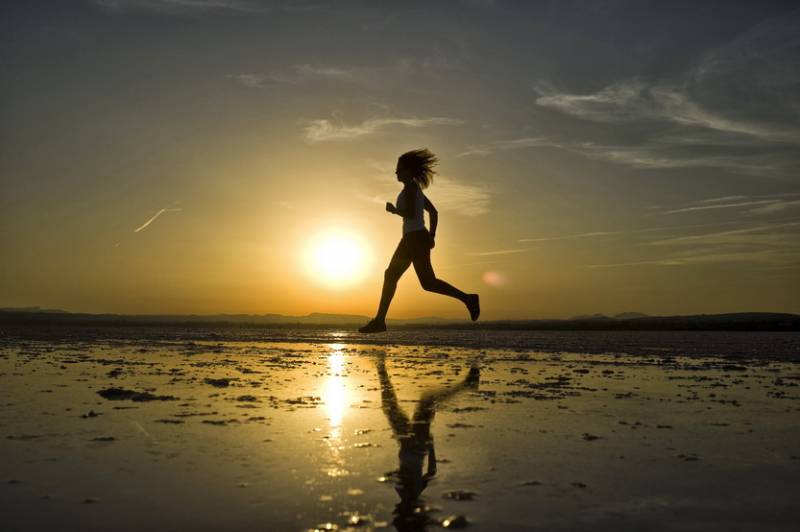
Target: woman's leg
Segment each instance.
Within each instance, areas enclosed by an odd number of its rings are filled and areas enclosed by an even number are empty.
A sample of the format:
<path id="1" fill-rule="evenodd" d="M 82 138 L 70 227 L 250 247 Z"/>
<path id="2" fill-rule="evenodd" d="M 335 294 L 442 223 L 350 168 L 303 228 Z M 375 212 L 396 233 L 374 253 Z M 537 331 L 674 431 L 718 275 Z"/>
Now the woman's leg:
<path id="1" fill-rule="evenodd" d="M 455 287 L 435 276 L 430 259 L 430 248 L 425 250 L 419 249 L 413 260 L 414 267 L 422 287 L 424 290 L 449 296 L 458 299 L 467 305 L 469 296 Z"/>
<path id="2" fill-rule="evenodd" d="M 391 302 L 396 290 L 397 284 L 399 280 L 411 264 L 411 259 L 407 247 L 407 243 L 401 240 L 385 272 L 381 298 L 375 320 L 380 322 L 384 322 Z"/>
<path id="3" fill-rule="evenodd" d="M 411 425 L 408 417 L 400 407 L 396 394 L 385 366 L 385 352 L 380 352 L 376 360 L 376 365 L 381 386 L 382 408 L 392 428 L 394 434 L 396 438 L 400 438 L 409 434 Z"/>
<path id="4" fill-rule="evenodd" d="M 433 270 L 430 259 L 430 240 L 427 231 L 415 236 L 412 247 L 413 251 L 413 263 L 418 277 L 423 288 L 428 291 L 445 295 L 458 299 L 465 304 L 472 320 L 475 321 L 479 318 L 480 312 L 479 296 L 476 294 L 466 294 L 448 283 L 436 277 Z"/>

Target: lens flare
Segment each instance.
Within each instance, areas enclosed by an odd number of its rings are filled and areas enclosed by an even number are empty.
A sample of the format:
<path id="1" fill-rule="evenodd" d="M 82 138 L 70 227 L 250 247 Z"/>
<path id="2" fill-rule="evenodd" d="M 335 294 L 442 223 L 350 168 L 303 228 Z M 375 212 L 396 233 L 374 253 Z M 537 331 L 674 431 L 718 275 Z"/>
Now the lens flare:
<path id="1" fill-rule="evenodd" d="M 484 283 L 489 286 L 496 287 L 500 287 L 506 285 L 508 282 L 507 276 L 504 273 L 496 271 L 487 271 L 482 274 L 481 278 Z"/>

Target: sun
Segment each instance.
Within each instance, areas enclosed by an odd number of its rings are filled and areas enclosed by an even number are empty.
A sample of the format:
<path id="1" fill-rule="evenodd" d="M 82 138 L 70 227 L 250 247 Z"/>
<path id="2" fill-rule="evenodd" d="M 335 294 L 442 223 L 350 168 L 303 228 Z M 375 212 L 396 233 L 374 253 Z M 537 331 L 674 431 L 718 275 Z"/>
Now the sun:
<path id="1" fill-rule="evenodd" d="M 345 230 L 336 229 L 324 232 L 311 240 L 307 249 L 306 257 L 307 269 L 310 276 L 317 281 L 330 287 L 342 287 L 352 285 L 363 278 L 368 258 L 368 254 L 362 241 L 351 233 Z"/>

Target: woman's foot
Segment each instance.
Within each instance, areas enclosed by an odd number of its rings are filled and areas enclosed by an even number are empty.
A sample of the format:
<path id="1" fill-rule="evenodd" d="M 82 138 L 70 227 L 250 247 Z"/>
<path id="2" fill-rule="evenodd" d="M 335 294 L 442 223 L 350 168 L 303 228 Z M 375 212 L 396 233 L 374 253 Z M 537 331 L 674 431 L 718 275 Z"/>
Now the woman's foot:
<path id="1" fill-rule="evenodd" d="M 386 325 L 384 320 L 373 319 L 364 326 L 358 329 L 360 333 L 370 334 L 368 333 L 386 332 Z"/>
<path id="2" fill-rule="evenodd" d="M 479 294 L 469 294 L 467 297 L 466 305 L 470 315 L 472 321 L 477 321 L 479 317 L 480 311 Z"/>
<path id="3" fill-rule="evenodd" d="M 480 379 L 480 370 L 478 366 L 473 365 L 470 369 L 466 378 L 465 379 L 465 383 L 470 387 L 477 389 Z"/>

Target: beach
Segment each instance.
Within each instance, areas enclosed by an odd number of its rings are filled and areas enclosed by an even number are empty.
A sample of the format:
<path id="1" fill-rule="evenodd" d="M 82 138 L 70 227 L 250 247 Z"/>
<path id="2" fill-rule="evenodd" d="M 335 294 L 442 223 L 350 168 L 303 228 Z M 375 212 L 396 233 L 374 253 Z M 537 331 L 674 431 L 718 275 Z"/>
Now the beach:
<path id="1" fill-rule="evenodd" d="M 530 348 L 347 342 L 330 335 L 307 342 L 201 339 L 100 335 L 81 342 L 76 335 L 5 337 L 0 352 L 0 452 L 3 456 L 0 503 L 5 530 L 338 530 L 467 528 L 475 530 L 795 530 L 800 514 L 793 491 L 800 480 L 799 369 L 791 347 L 781 356 L 717 356 L 643 352 L 548 352 Z M 796 335 L 785 333 L 786 343 L 796 346 Z"/>

